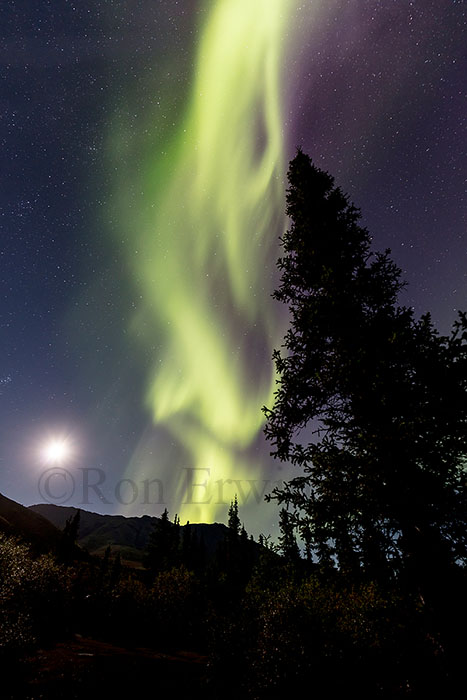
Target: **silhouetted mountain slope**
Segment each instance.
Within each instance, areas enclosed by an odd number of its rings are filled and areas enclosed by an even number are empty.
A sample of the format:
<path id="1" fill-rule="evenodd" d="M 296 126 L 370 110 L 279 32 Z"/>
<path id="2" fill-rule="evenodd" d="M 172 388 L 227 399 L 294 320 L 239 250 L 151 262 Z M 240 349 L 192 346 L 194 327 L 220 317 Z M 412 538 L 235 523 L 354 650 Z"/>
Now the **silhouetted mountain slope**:
<path id="1" fill-rule="evenodd" d="M 127 517 L 120 515 L 104 515 L 81 510 L 78 544 L 86 549 L 91 553 L 100 553 L 109 545 L 113 548 L 122 551 L 122 555 L 130 559 L 141 560 L 148 543 L 154 524 L 159 519 L 154 516 L 143 515 L 139 517 L 133 516 Z M 203 541 L 206 553 L 208 557 L 214 554 L 219 543 L 225 539 L 227 528 L 224 524 L 215 523 L 211 524 L 189 524 L 192 531 L 198 539 Z M 77 508 L 60 506 L 53 504 L 39 504 L 28 507 L 34 512 L 46 518 L 58 528 L 63 529 L 67 519 L 76 514 Z"/>
<path id="2" fill-rule="evenodd" d="M 19 536 L 33 545 L 34 550 L 38 552 L 45 552 L 56 548 L 60 540 L 61 536 L 59 529 L 47 518 L 41 514 L 14 501 L 1 494 L 0 495 L 0 531 L 10 535 Z"/>

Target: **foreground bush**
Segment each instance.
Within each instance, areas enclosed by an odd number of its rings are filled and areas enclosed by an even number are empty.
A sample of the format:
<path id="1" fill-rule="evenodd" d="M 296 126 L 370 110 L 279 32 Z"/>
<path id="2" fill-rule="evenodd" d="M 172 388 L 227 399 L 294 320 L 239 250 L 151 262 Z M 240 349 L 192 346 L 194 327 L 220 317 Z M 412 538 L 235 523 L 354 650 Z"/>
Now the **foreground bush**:
<path id="1" fill-rule="evenodd" d="M 70 578 L 66 569 L 56 563 L 51 555 L 43 555 L 36 558 L 31 555 L 28 547 L 11 537 L 0 535 L 0 655 L 21 654 L 38 643 L 45 643 L 67 632 L 69 627 L 71 607 L 70 589 Z"/>

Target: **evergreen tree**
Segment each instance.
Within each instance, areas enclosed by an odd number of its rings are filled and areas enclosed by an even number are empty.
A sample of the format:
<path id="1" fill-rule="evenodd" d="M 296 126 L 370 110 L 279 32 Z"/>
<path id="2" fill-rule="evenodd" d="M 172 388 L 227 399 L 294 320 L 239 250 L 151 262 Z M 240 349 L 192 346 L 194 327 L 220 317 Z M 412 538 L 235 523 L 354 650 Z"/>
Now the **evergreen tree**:
<path id="1" fill-rule="evenodd" d="M 205 558 L 204 541 L 201 535 L 201 542 L 198 537 L 196 531 L 188 520 L 186 524 L 183 528 L 182 532 L 180 549 L 181 557 L 181 561 L 186 568 L 191 571 L 202 571 L 205 565 Z"/>
<path id="2" fill-rule="evenodd" d="M 240 534 L 241 524 L 238 512 L 238 502 L 237 495 L 235 495 L 234 501 L 231 502 L 228 513 L 228 524 L 230 540 L 237 541 Z"/>
<path id="3" fill-rule="evenodd" d="M 154 528 L 150 536 L 147 550 L 144 562 L 147 569 L 153 574 L 166 570 L 177 564 L 179 560 L 179 519 L 176 514 L 174 524 L 169 519 L 169 515 L 166 507 L 160 518 L 155 521 Z"/>
<path id="4" fill-rule="evenodd" d="M 183 529 L 182 540 L 182 560 L 185 566 L 189 569 L 193 568 L 192 567 L 193 548 L 194 542 L 192 529 L 188 520 Z"/>
<path id="5" fill-rule="evenodd" d="M 300 552 L 295 537 L 292 519 L 286 509 L 282 508 L 280 512 L 279 521 L 279 526 L 281 533 L 279 537 L 279 542 L 280 550 L 284 557 L 291 562 L 297 562 L 300 558 Z"/>
<path id="6" fill-rule="evenodd" d="M 290 507 L 294 525 L 298 527 L 323 566 L 337 566 L 351 574 L 386 575 L 403 572 L 419 583 L 429 579 L 428 569 L 444 570 L 466 560 L 467 507 L 465 473 L 467 410 L 467 319 L 461 313 L 450 337 L 439 336 L 428 314 L 416 321 L 412 310 L 397 304 L 401 272 L 390 258 L 390 252 L 370 253 L 370 234 L 359 225 L 359 213 L 326 172 L 320 171 L 300 149 L 288 168 L 287 212 L 292 224 L 282 240 L 284 255 L 277 263 L 282 275 L 274 297 L 289 306 L 291 322 L 283 343 L 287 353 L 273 352 L 279 379 L 273 409 L 263 408 L 267 417 L 266 435 L 273 445 L 274 455 L 301 467 L 304 473 L 273 492 L 273 497 Z"/>
<path id="7" fill-rule="evenodd" d="M 80 524 L 80 510 L 78 509 L 75 514 L 67 519 L 58 548 L 58 560 L 64 563 L 69 563 L 73 558 L 76 552 L 76 544 L 79 532 Z"/>
<path id="8" fill-rule="evenodd" d="M 175 564 L 180 562 L 181 544 L 181 532 L 180 519 L 177 513 L 174 518 L 173 528 L 172 533 L 172 548 L 174 556 L 173 557 L 173 563 Z"/>

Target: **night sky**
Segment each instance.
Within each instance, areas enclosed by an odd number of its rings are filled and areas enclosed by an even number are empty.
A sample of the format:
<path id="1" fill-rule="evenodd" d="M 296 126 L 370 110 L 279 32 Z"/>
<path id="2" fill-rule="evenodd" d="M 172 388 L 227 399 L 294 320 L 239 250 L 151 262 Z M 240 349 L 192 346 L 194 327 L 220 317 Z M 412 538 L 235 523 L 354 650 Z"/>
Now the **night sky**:
<path id="1" fill-rule="evenodd" d="M 225 520 L 228 503 L 236 492 L 248 532 L 270 532 L 277 517 L 275 505 L 259 504 L 249 490 L 261 491 L 292 473 L 272 460 L 262 434 L 262 404 L 271 405 L 274 379 L 271 355 L 287 328 L 287 314 L 270 296 L 277 282 L 278 239 L 286 224 L 284 217 L 287 163 L 300 145 L 320 167 L 328 170 L 361 211 L 377 251 L 389 246 L 409 285 L 401 300 L 420 314 L 429 309 L 440 332 L 448 332 L 458 309 L 467 309 L 467 241 L 465 229 L 465 47 L 465 3 L 453 0 L 208 0 L 3 1 L 0 8 L 1 60 L 0 314 L 1 334 L 0 398 L 0 492 L 24 504 L 48 501 L 104 512 L 159 514 L 165 506 L 184 520 Z M 65 441 L 71 453 L 55 460 L 43 448 L 51 438 Z M 99 484 L 101 498 L 91 489 L 83 500 L 83 479 Z"/>

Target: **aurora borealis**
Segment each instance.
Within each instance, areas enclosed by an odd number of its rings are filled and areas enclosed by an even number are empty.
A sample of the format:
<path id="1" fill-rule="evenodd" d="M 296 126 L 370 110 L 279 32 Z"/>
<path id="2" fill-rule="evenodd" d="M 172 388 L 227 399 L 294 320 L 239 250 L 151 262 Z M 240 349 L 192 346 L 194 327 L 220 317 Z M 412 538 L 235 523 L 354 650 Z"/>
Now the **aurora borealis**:
<path id="1" fill-rule="evenodd" d="M 457 308 L 466 308 L 465 212 L 462 208 L 462 98 L 464 6 L 455 2 L 376 1 L 212 0 L 201 2 L 85 2 L 75 6 L 63 0 L 34 8 L 13 1 L 4 7 L 2 64 L 6 73 L 4 210 L 2 324 L 5 340 L 2 392 L 2 490 L 23 502 L 37 502 L 37 471 L 31 475 L 16 441 L 28 443 L 42 426 L 56 425 L 82 437 L 82 466 L 97 467 L 107 475 L 107 486 L 119 479 L 160 479 L 169 511 L 191 521 L 225 519 L 226 504 L 240 488 L 262 492 L 265 482 L 286 476 L 272 461 L 262 435 L 262 405 L 271 403 L 274 384 L 271 350 L 280 345 L 287 322 L 286 314 L 270 296 L 277 279 L 278 238 L 286 225 L 284 187 L 287 164 L 299 144 L 338 181 L 360 208 L 378 249 L 390 246 L 408 281 L 407 299 L 420 313 L 430 308 L 442 331 L 450 324 Z M 249 495 L 241 510 L 251 532 L 269 528 L 276 514 Z M 185 503 L 187 472 L 196 469 L 195 484 L 209 478 L 211 491 L 198 487 L 197 503 Z M 163 507 L 129 500 L 124 512 L 160 512 Z M 110 497 L 93 508 L 119 512 L 125 508 Z M 228 479 L 221 499 L 217 484 Z"/>
<path id="2" fill-rule="evenodd" d="M 274 345 L 280 342 L 282 328 L 270 298 L 271 285 L 264 278 L 264 269 L 273 269 L 278 237 L 284 228 L 281 179 L 284 169 L 283 141 L 281 131 L 281 25 L 290 6 L 289 0 L 264 0 L 260 2 L 226 0 L 214 3 L 203 28 L 196 58 L 195 77 L 186 110 L 160 157 L 161 144 L 156 144 L 143 179 L 139 209 L 143 212 L 142 220 L 127 221 L 126 202 L 118 218 L 128 233 L 125 252 L 143 299 L 131 324 L 131 331 L 145 343 L 161 344 L 150 372 L 145 397 L 154 425 L 163 428 L 186 451 L 186 466 L 205 474 L 209 468 L 211 480 L 260 478 L 261 460 L 253 461 L 246 452 L 261 431 L 263 420 L 259 407 L 272 401 L 274 379 L 270 359 Z M 199 504 L 185 504 L 184 478 L 174 487 L 182 504 L 182 516 L 197 520 L 212 520 L 225 505 L 206 493 L 198 496 Z M 149 470 L 142 447 L 126 473 L 132 477 Z M 159 455 L 166 474 L 171 466 Z M 258 367 L 257 358 L 263 358 L 263 366 Z"/>

